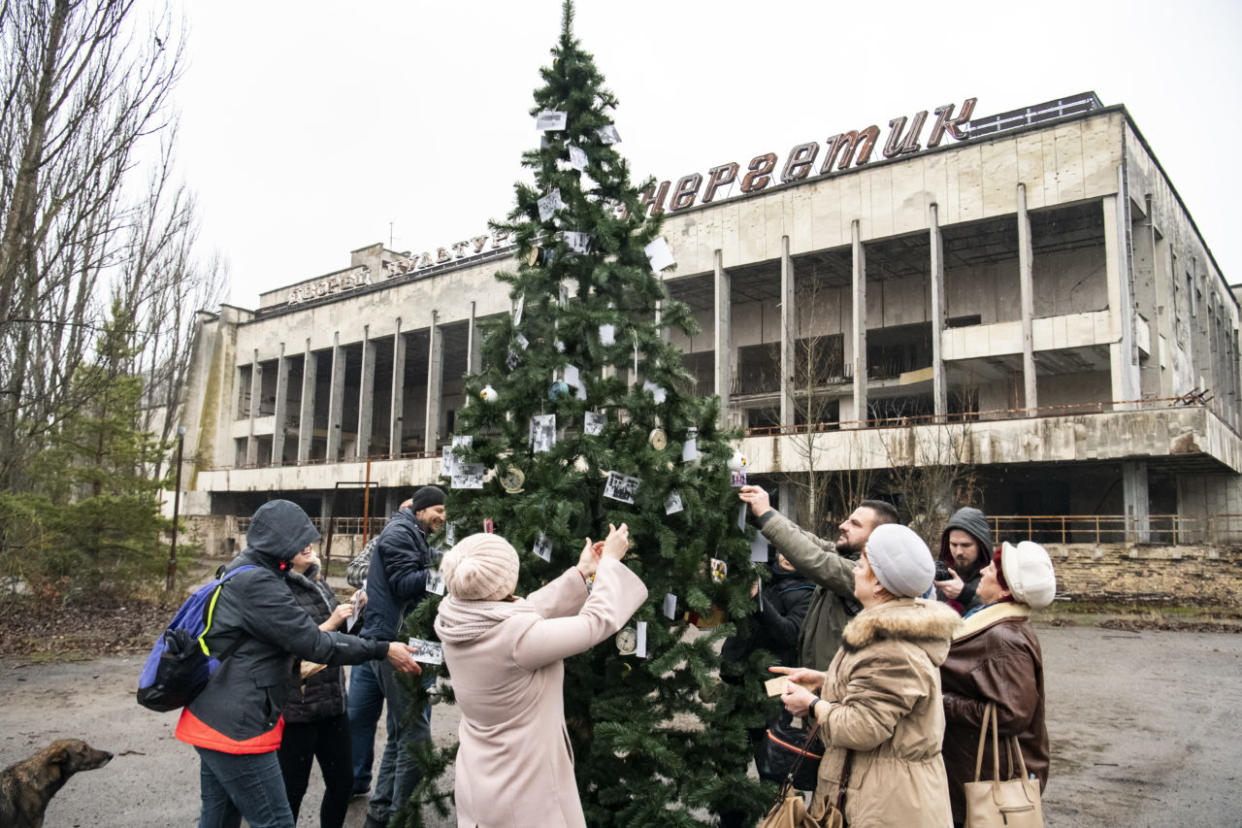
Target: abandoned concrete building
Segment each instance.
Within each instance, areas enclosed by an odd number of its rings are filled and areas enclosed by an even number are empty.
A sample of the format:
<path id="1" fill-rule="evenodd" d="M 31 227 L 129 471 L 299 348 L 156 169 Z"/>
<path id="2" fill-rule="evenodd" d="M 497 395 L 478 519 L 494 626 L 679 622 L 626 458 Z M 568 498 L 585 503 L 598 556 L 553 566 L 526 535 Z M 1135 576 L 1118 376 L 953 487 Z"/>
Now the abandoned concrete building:
<path id="1" fill-rule="evenodd" d="M 675 337 L 702 394 L 720 394 L 729 421 L 747 429 L 743 446 L 753 479 L 776 482 L 819 469 L 890 469 L 896 465 L 970 465 L 980 500 L 1002 538 L 1038 537 L 1048 542 L 1212 543 L 1242 538 L 1242 456 L 1237 302 L 1181 199 L 1124 106 L 1104 106 L 1090 93 L 987 118 L 960 119 L 949 143 L 919 147 L 921 116 L 902 145 L 899 123 L 882 154 L 876 127 L 860 131 L 844 146 L 798 145 L 784 168 L 758 157 L 749 167 L 771 175 L 731 194 L 721 185 L 740 169 L 714 168 L 698 204 L 703 176 L 691 175 L 650 195 L 650 209 L 665 211 L 664 233 L 678 266 L 664 274 L 669 294 L 690 304 L 703 328 L 695 338 Z M 514 248 L 502 237 L 484 235 L 416 257 L 377 245 L 353 251 L 348 268 L 263 294 L 256 310 L 228 306 L 201 314 L 195 361 L 182 415 L 186 433 L 184 512 L 226 521 L 245 516 L 272 496 L 292 498 L 317 517 L 387 516 L 415 485 L 438 480 L 440 446 L 450 439 L 463 400 L 461 375 L 478 365 L 478 322 L 512 307 L 494 272 L 513 265 Z"/>

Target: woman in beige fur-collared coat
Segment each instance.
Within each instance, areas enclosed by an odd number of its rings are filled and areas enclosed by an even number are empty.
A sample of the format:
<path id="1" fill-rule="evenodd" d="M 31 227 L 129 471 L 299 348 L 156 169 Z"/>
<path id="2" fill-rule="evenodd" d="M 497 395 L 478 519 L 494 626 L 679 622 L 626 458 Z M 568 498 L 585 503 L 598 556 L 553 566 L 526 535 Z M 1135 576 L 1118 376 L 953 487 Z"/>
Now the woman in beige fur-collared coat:
<path id="1" fill-rule="evenodd" d="M 586 650 L 618 631 L 648 596 L 642 581 L 620 562 L 628 546 L 628 529 L 623 523 L 604 542 L 585 545 L 578 565 L 523 600 L 513 596 L 518 574 L 518 557 L 512 546 L 496 534 L 475 534 L 456 545 L 441 562 L 448 595 L 440 604 L 435 625 L 452 678 L 456 699 L 462 714 L 455 772 L 455 797 L 458 825 L 464 828 L 583 828 L 585 822 L 573 772 L 573 758 L 563 712 L 563 659 Z M 587 579 L 594 574 L 594 585 L 588 592 Z"/>
<path id="2" fill-rule="evenodd" d="M 855 568 L 855 594 L 864 608 L 844 629 L 842 646 L 826 673 L 803 669 L 772 668 L 789 674 L 790 681 L 782 700 L 793 715 L 812 717 L 818 722 L 825 748 L 810 813 L 818 815 L 835 802 L 847 752 L 854 753 L 843 806 L 846 823 L 853 828 L 923 827 L 950 828 L 952 821 L 945 768 L 940 754 L 945 725 L 938 668 L 945 659 L 960 618 L 945 605 L 917 598 L 930 588 L 934 573 L 933 559 L 925 544 L 907 527 L 889 523 L 874 530 Z"/>

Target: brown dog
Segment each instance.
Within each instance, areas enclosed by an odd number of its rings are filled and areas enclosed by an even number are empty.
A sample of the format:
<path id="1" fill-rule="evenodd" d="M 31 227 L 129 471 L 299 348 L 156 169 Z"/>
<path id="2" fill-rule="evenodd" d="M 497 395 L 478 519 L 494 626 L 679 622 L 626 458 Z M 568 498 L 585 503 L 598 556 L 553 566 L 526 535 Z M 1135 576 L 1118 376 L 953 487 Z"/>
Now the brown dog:
<path id="1" fill-rule="evenodd" d="M 57 741 L 23 761 L 13 764 L 0 773 L 0 826 L 7 828 L 42 828 L 45 811 L 51 799 L 75 772 L 96 769 L 106 764 L 114 757 L 111 753 L 94 749 L 80 739 L 63 739 Z"/>

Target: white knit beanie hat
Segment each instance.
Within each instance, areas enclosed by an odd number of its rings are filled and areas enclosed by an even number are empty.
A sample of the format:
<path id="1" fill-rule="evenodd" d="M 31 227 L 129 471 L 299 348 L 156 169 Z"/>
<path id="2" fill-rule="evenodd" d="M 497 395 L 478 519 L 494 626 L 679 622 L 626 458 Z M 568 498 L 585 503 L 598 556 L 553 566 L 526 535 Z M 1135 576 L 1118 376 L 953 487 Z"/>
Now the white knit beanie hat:
<path id="1" fill-rule="evenodd" d="M 512 594 L 517 582 L 519 567 L 519 558 L 513 547 L 501 536 L 490 533 L 480 533 L 469 536 L 458 543 L 443 558 L 440 567 L 449 595 L 464 600 L 500 600 Z"/>
<path id="2" fill-rule="evenodd" d="M 882 586 L 890 593 L 899 598 L 919 597 L 925 594 L 932 584 L 935 568 L 932 556 L 925 542 L 907 526 L 891 523 L 882 525 L 873 530 L 866 544 L 866 554 L 872 570 Z"/>

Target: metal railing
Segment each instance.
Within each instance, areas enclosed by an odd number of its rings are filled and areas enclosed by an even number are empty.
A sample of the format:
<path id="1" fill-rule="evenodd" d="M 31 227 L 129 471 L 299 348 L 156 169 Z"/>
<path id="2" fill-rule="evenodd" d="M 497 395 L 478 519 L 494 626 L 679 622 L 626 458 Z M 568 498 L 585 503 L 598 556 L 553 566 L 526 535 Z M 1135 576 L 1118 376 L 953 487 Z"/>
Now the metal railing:
<path id="1" fill-rule="evenodd" d="M 1100 109 L 1104 106 L 1094 92 L 1086 92 L 1080 94 L 970 121 L 968 127 L 970 137 L 975 138 L 1008 130 Z"/>
<path id="2" fill-rule="evenodd" d="M 368 528 L 367 535 L 373 537 L 381 532 L 387 522 L 388 517 L 377 517 L 368 518 L 356 517 L 339 517 L 335 518 L 334 534 L 339 535 L 364 535 L 364 527 Z M 326 537 L 330 518 L 314 517 L 310 519 L 320 533 Z M 250 517 L 237 517 L 236 521 L 238 534 L 245 534 L 248 530 L 250 523 Z"/>
<path id="3" fill-rule="evenodd" d="M 1103 402 L 1075 403 L 1033 407 L 914 415 L 781 426 L 756 427 L 747 430 L 746 436 L 778 436 L 850 429 L 873 429 L 896 428 L 924 425 L 946 425 L 973 422 L 1110 413 L 1119 410 L 1147 410 L 1178 407 L 1203 407 L 1203 401 L 1184 396 L 1176 397 Z"/>
<path id="4" fill-rule="evenodd" d="M 996 542 L 1026 540 L 1049 544 L 1097 544 L 1146 543 L 1154 545 L 1220 545 L 1242 541 L 1242 514 L 1195 516 L 1164 514 L 1138 518 L 1128 515 L 1061 515 L 989 516 L 988 520 Z"/>
<path id="5" fill-rule="evenodd" d="M 239 463 L 229 466 L 202 466 L 200 471 L 219 471 L 311 466 L 348 463 L 360 463 L 407 459 L 434 459 L 442 456 L 441 449 L 431 451 L 420 451 L 391 454 L 375 454 L 361 457 L 353 456 L 331 459 L 325 457 L 308 459 L 300 461 L 287 461 L 264 463 Z M 450 445 L 447 441 L 443 445 Z"/>
<path id="6" fill-rule="evenodd" d="M 1162 546 L 1197 545 L 1216 546 L 1242 543 L 1242 514 L 1222 514 L 1206 516 L 1190 516 L 1171 514 L 1155 514 L 1142 518 L 1114 514 L 1096 515 L 1067 514 L 1063 515 L 989 515 L 987 519 L 996 542 L 1030 540 L 1043 544 L 1079 544 L 1092 545 L 1140 543 Z M 337 517 L 334 529 L 336 535 L 363 535 L 364 524 L 369 521 L 367 536 L 376 537 L 382 530 L 389 519 L 377 516 L 366 519 L 359 517 Z M 236 517 L 237 534 L 244 535 L 250 524 L 250 517 Z M 328 518 L 317 517 L 310 520 L 326 538 Z"/>

